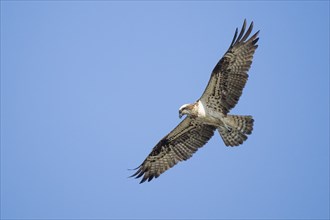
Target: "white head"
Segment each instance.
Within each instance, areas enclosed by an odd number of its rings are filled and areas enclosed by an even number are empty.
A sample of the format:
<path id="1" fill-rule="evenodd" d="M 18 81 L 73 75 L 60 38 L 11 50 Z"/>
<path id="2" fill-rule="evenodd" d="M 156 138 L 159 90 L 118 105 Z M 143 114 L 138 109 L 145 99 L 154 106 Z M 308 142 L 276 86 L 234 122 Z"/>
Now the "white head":
<path id="1" fill-rule="evenodd" d="M 181 106 L 179 110 L 179 118 L 180 118 L 184 115 L 190 115 L 192 110 L 193 110 L 193 106 L 194 108 L 193 104 L 185 104 Z"/>

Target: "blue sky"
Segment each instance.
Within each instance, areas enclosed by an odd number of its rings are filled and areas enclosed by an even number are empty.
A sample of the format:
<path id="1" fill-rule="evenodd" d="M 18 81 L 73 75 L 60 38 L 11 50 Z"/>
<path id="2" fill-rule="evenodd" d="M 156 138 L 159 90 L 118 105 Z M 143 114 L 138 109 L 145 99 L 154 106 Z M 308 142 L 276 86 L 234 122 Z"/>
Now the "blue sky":
<path id="1" fill-rule="evenodd" d="M 123 218 L 197 218 L 210 219 L 250 218 L 301 219 L 329 218 L 329 1 L 234 2 L 219 1 L 164 1 L 160 2 L 106 1 L 1 1 L 1 219 L 94 218 L 114 219 Z M 193 102 L 200 97 L 209 79 L 211 70 L 225 52 L 231 42 L 236 27 L 241 27 L 244 18 L 255 23 L 255 31 L 260 30 L 260 38 L 248 81 L 239 103 L 231 113 L 253 115 L 255 120 L 254 132 L 243 145 L 235 148 L 227 148 L 217 134 L 189 160 L 179 164 L 151 182 L 141 184 L 136 179 L 126 178 L 133 173 L 128 169 L 137 167 L 160 139 L 179 123 L 178 110 L 182 104 Z"/>

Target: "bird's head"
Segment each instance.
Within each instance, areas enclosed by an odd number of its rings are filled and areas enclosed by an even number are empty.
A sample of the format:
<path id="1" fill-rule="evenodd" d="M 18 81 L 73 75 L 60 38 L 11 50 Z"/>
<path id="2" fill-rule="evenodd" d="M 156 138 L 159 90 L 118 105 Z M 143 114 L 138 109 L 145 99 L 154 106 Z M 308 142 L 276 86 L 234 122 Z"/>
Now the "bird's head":
<path id="1" fill-rule="evenodd" d="M 179 118 L 182 118 L 183 115 L 190 115 L 192 112 L 194 106 L 192 105 L 194 104 L 185 104 L 181 106 L 179 110 Z"/>

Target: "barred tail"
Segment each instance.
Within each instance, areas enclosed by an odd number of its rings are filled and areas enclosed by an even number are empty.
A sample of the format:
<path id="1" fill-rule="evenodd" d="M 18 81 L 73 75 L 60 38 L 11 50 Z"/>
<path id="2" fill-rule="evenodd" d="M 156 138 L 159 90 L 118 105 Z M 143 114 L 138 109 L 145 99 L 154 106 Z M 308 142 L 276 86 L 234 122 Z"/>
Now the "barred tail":
<path id="1" fill-rule="evenodd" d="M 252 133 L 254 120 L 253 120 L 252 116 L 227 115 L 227 116 L 224 120 L 224 126 L 219 126 L 218 131 L 224 142 L 226 146 L 237 146 L 241 144 L 247 139 L 247 135 L 251 134 Z"/>

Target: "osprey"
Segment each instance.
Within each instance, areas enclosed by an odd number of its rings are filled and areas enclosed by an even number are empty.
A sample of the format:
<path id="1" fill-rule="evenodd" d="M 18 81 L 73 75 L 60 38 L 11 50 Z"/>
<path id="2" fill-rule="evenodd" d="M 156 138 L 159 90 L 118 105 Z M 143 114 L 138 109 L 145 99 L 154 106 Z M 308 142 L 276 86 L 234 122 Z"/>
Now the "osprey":
<path id="1" fill-rule="evenodd" d="M 161 174 L 181 161 L 189 159 L 198 149 L 206 144 L 214 134 L 215 130 L 218 131 L 226 146 L 237 146 L 243 143 L 251 133 L 253 129 L 253 116 L 230 115 L 229 112 L 237 103 L 248 78 L 248 71 L 252 63 L 253 56 L 257 47 L 258 36 L 259 30 L 252 37 L 248 38 L 252 31 L 253 27 L 253 21 L 245 33 L 246 21 L 245 19 L 242 28 L 238 36 L 238 30 L 237 27 L 233 39 L 228 50 L 216 65 L 213 70 L 207 86 L 201 97 L 195 103 L 182 105 L 179 110 L 179 117 L 186 115 L 185 119 L 167 135 L 157 143 L 150 153 L 140 166 L 136 168 L 137 170 L 131 177 L 139 178 L 142 177 L 141 183 L 151 180 L 160 176 Z"/>

